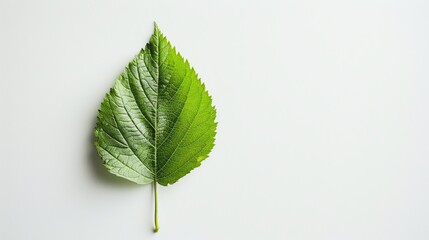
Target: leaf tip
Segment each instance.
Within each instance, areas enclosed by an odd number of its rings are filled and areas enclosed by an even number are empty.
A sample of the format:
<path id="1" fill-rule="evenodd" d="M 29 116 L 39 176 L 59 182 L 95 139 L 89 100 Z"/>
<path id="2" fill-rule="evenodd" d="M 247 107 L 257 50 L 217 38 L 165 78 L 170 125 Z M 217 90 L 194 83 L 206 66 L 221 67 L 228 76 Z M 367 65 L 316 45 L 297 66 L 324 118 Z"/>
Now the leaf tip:
<path id="1" fill-rule="evenodd" d="M 154 30 L 155 34 L 156 32 L 160 32 L 159 28 L 156 22 L 154 20 Z"/>

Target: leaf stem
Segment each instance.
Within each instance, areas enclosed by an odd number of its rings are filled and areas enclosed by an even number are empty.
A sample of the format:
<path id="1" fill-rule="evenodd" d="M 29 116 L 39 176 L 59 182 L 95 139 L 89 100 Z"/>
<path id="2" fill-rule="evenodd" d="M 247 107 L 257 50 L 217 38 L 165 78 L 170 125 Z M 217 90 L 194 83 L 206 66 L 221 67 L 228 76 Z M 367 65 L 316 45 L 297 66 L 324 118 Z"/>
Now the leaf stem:
<path id="1" fill-rule="evenodd" d="M 155 204 L 154 219 L 154 225 L 155 223 L 154 231 L 155 233 L 158 232 L 159 228 L 158 223 L 158 204 L 157 187 L 157 182 L 155 181 L 153 181 L 154 195 Z"/>

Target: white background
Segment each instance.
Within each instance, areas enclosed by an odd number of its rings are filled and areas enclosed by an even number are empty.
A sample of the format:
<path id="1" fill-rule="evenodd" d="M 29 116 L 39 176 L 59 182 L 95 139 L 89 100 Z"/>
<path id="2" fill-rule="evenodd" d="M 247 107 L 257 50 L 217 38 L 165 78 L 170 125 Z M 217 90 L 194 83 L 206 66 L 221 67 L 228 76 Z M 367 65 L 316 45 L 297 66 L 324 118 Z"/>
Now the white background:
<path id="1" fill-rule="evenodd" d="M 429 2 L 422 0 L 369 0 L 349 1 L 339 0 L 273 1 L 135 0 L 131 1 L 81 0 L 65 1 L 31 0 L 9 1 L 2 0 L 0 4 L 0 161 L 0 239 L 53 239 L 152 239 L 221 240 L 225 239 L 352 240 L 400 239 L 429 240 L 429 15 Z M 93 148 L 93 130 L 100 101 L 122 69 L 147 41 L 153 30 L 153 20 L 157 22 L 163 32 L 196 69 L 212 94 L 218 110 L 218 134 L 215 149 L 203 165 L 172 186 L 160 188 L 160 233 L 152 234 L 153 195 L 151 185 L 139 186 L 108 174 Z"/>

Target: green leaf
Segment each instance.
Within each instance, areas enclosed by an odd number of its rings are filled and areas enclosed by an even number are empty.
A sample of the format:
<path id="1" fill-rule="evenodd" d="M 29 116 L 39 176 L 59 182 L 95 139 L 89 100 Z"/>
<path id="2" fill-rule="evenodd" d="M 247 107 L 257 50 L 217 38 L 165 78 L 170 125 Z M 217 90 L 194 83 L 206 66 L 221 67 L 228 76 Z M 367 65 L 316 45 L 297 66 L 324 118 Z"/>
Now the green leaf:
<path id="1" fill-rule="evenodd" d="M 106 95 L 99 110 L 95 134 L 96 138 L 95 146 L 104 164 L 111 173 L 139 184 L 153 183 L 156 190 L 156 183 L 166 186 L 174 183 L 200 165 L 203 160 L 207 158 L 214 144 L 217 123 L 215 122 L 216 112 L 212 104 L 212 100 L 194 69 L 190 65 L 175 49 L 161 32 L 155 23 L 154 32 L 145 48 L 140 51 L 128 65 L 115 81 L 114 85 Z"/>

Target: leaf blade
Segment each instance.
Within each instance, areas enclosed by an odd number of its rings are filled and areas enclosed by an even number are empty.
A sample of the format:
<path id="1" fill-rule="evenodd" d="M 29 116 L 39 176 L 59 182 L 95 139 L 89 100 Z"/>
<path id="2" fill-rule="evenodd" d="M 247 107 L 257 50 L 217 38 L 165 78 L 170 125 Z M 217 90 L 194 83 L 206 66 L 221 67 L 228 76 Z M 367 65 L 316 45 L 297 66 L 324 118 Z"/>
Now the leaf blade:
<path id="1" fill-rule="evenodd" d="M 217 123 L 215 122 L 216 112 L 212 104 L 212 99 L 195 71 L 190 65 L 175 49 L 155 24 L 154 31 L 148 43 L 132 60 L 116 80 L 114 86 L 106 96 L 100 108 L 95 132 L 97 150 L 109 171 L 114 174 L 140 184 L 145 184 L 155 181 L 164 186 L 174 183 L 187 174 L 193 169 L 201 165 L 201 161 L 207 158 L 214 145 Z"/>

